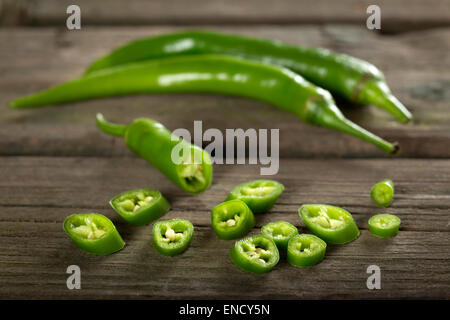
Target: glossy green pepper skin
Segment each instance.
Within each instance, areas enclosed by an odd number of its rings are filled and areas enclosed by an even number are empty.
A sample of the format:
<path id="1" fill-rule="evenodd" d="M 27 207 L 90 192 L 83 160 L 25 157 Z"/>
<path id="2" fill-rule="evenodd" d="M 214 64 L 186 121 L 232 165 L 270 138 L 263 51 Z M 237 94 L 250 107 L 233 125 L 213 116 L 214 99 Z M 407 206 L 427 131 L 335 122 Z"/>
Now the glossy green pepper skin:
<path id="1" fill-rule="evenodd" d="M 290 239 L 287 250 L 287 261 L 292 265 L 298 267 L 307 267 L 312 266 L 322 261 L 325 255 L 327 245 L 323 240 L 316 236 L 308 234 L 302 234 L 294 236 Z"/>
<path id="2" fill-rule="evenodd" d="M 261 228 L 261 234 L 273 240 L 277 246 L 281 250 L 286 250 L 288 246 L 290 239 L 298 234 L 297 228 L 293 225 L 285 221 L 278 221 L 276 222 L 272 222 L 265 225 Z"/>
<path id="3" fill-rule="evenodd" d="M 124 137 L 126 144 L 130 150 L 140 157 L 147 161 L 155 167 L 174 183 L 182 189 L 188 192 L 196 194 L 204 191 L 210 186 L 212 179 L 212 166 L 209 154 L 201 148 L 195 145 L 191 144 L 185 140 L 174 135 L 160 123 L 150 119 L 144 118 L 136 119 L 129 126 L 124 126 L 110 123 L 105 120 L 101 114 L 97 114 L 97 122 L 99 129 L 108 134 Z M 180 159 L 172 159 L 172 152 L 181 155 Z M 182 151 L 187 149 L 187 153 Z M 176 152 L 180 149 L 180 153 Z"/>
<path id="4" fill-rule="evenodd" d="M 82 214 L 76 214 L 66 217 L 62 227 L 78 248 L 89 253 L 100 255 L 108 255 L 120 250 L 125 246 L 125 243 L 116 229 L 113 223 L 106 217 L 102 215 L 93 213 L 86 213 Z"/>
<path id="5" fill-rule="evenodd" d="M 10 102 L 10 106 L 16 108 L 33 107 L 77 101 L 95 98 L 132 94 L 165 93 L 214 93 L 252 98 L 271 104 L 282 110 L 293 113 L 305 122 L 316 125 L 340 131 L 354 136 L 371 143 L 387 153 L 394 153 L 398 152 L 398 146 L 388 142 L 360 127 L 346 118 L 336 106 L 331 94 L 327 91 L 317 87 L 290 70 L 273 65 L 226 56 L 204 55 L 182 56 L 123 65 L 103 70 L 32 95 L 17 99 Z"/>
<path id="6" fill-rule="evenodd" d="M 116 66 L 134 62 L 183 55 L 208 54 L 225 54 L 282 66 L 292 70 L 314 83 L 353 102 L 363 104 L 373 104 L 388 111 L 400 121 L 405 122 L 409 121 L 412 117 L 411 113 L 392 94 L 386 83 L 383 73 L 373 65 L 365 61 L 343 54 L 338 54 L 322 48 L 309 48 L 289 45 L 281 42 L 206 31 L 187 31 L 156 36 L 135 41 L 117 49 L 96 61 L 88 68 L 87 74 Z"/>
<path id="7" fill-rule="evenodd" d="M 254 215 L 246 203 L 240 200 L 230 200 L 217 205 L 211 212 L 211 224 L 218 238 L 225 240 L 237 239 L 244 236 L 249 233 L 252 228 L 254 227 L 255 223 Z"/>
<path id="8" fill-rule="evenodd" d="M 369 231 L 374 235 L 381 238 L 387 238 L 394 237 L 398 232 L 401 222 L 400 218 L 394 215 L 388 214 L 379 214 L 371 217 L 368 222 L 369 226 Z"/>
<path id="9" fill-rule="evenodd" d="M 160 221 L 154 224 L 153 229 L 153 239 L 152 243 L 155 250 L 161 254 L 167 256 L 172 256 L 180 254 L 187 250 L 193 238 L 194 228 L 190 221 L 181 219 Z"/>
<path id="10" fill-rule="evenodd" d="M 258 235 L 237 241 L 230 251 L 230 257 L 233 263 L 243 270 L 254 273 L 259 274 L 268 272 L 275 267 L 279 260 L 279 252 L 273 240 L 261 235 Z"/>
<path id="11" fill-rule="evenodd" d="M 226 200 L 239 199 L 245 202 L 250 208 L 254 213 L 259 213 L 266 212 L 271 209 L 278 198 L 284 190 L 284 186 L 276 181 L 270 180 L 254 180 L 247 182 L 243 183 L 237 186 L 231 191 Z"/>
<path id="12" fill-rule="evenodd" d="M 137 189 L 135 190 L 127 191 L 120 194 L 111 199 L 110 204 L 113 209 L 128 222 L 133 225 L 139 226 L 146 225 L 153 221 L 158 219 L 170 210 L 170 204 L 162 195 L 159 191 L 148 189 Z"/>
<path id="13" fill-rule="evenodd" d="M 390 205 L 392 203 L 394 195 L 394 185 L 392 181 L 388 179 L 386 179 L 379 182 L 372 187 L 371 192 L 371 198 L 374 204 L 380 207 L 386 207 Z"/>
<path id="14" fill-rule="evenodd" d="M 316 235 L 328 243 L 333 244 L 344 244 L 355 240 L 360 234 L 359 230 L 351 214 L 347 211 L 341 208 L 323 204 L 305 204 L 300 207 L 299 212 L 300 215 L 308 229 Z"/>

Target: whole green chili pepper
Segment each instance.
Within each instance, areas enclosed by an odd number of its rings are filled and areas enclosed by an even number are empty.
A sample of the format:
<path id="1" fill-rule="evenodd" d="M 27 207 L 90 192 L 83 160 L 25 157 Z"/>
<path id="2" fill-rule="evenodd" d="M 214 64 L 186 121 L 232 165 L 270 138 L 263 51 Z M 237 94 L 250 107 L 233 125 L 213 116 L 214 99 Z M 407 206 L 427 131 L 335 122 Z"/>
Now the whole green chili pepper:
<path id="1" fill-rule="evenodd" d="M 279 253 L 276 245 L 272 240 L 262 235 L 258 235 L 237 241 L 230 251 L 230 257 L 233 263 L 242 269 L 250 272 L 259 274 L 261 273 L 265 273 L 273 269 L 279 260 Z"/>
<path id="2" fill-rule="evenodd" d="M 298 234 L 297 228 L 293 225 L 287 222 L 283 221 L 279 221 L 275 222 L 272 222 L 265 225 L 261 228 L 261 234 L 273 240 L 279 249 L 286 250 L 290 239 Z"/>
<path id="3" fill-rule="evenodd" d="M 398 232 L 401 222 L 400 218 L 394 215 L 388 214 L 379 214 L 371 217 L 368 222 L 369 226 L 369 231 L 376 236 L 384 238 L 394 237 Z"/>
<path id="4" fill-rule="evenodd" d="M 292 265 L 298 267 L 306 267 L 314 265 L 318 263 L 324 259 L 325 253 L 327 245 L 323 240 L 316 236 L 308 234 L 301 234 L 295 236 L 290 239 L 287 250 L 287 261 Z"/>
<path id="5" fill-rule="evenodd" d="M 236 239 L 246 235 L 255 225 L 254 215 L 246 203 L 240 200 L 232 200 L 221 203 L 211 210 L 211 224 L 217 236 L 221 239 L 227 240 Z"/>
<path id="6" fill-rule="evenodd" d="M 153 221 L 158 219 L 164 215 L 170 208 L 170 204 L 162 195 L 159 191 L 148 189 L 137 189 L 122 193 L 114 197 L 110 202 L 110 204 L 115 211 L 131 224 L 139 226 L 142 225 L 146 225 Z"/>
<path id="7" fill-rule="evenodd" d="M 83 214 L 75 214 L 67 217 L 63 223 L 63 227 L 65 231 L 75 244 L 79 248 L 87 252 L 99 255 L 108 255 L 120 250 L 124 247 L 125 243 L 116 229 L 113 223 L 106 217 L 102 215 L 93 213 L 85 213 Z"/>
<path id="8" fill-rule="evenodd" d="M 191 222 L 181 219 L 175 219 L 171 220 L 166 220 L 155 223 L 153 227 L 153 246 L 161 255 L 172 256 L 183 253 L 189 246 L 193 237 L 194 228 Z"/>
<path id="9" fill-rule="evenodd" d="M 389 112 L 402 122 L 409 121 L 412 117 L 411 113 L 405 107 L 391 92 L 386 83 L 383 73 L 373 65 L 367 62 L 347 55 L 334 53 L 328 50 L 320 48 L 310 48 L 288 45 L 280 42 L 207 31 L 188 31 L 151 37 L 132 42 L 115 50 L 111 53 L 93 63 L 87 70 L 87 74 L 100 70 L 132 62 L 181 55 L 206 54 L 227 54 L 278 65 L 286 67 L 296 72 L 315 84 L 341 96 L 353 102 L 363 104 L 373 104 L 384 109 Z"/>
<path id="10" fill-rule="evenodd" d="M 380 207 L 385 207 L 389 206 L 392 202 L 394 194 L 394 185 L 392 181 L 388 179 L 386 179 L 379 182 L 372 187 L 371 192 L 371 198 L 374 204 Z"/>
<path id="11" fill-rule="evenodd" d="M 284 186 L 276 181 L 270 180 L 255 180 L 243 183 L 237 186 L 231 191 L 226 200 L 239 199 L 245 202 L 250 208 L 254 213 L 261 213 L 270 210 L 278 198 L 284 190 Z"/>
<path id="12" fill-rule="evenodd" d="M 113 124 L 106 121 L 101 114 L 97 114 L 97 122 L 99 129 L 108 134 L 124 137 L 126 144 L 130 150 L 150 163 L 154 166 L 175 184 L 185 191 L 192 193 L 199 193 L 204 191 L 210 186 L 212 179 L 212 166 L 210 157 L 208 153 L 199 147 L 192 144 L 174 135 L 161 124 L 153 120 L 145 118 L 136 119 L 129 126 Z M 173 151 L 180 150 L 180 153 L 175 152 L 179 159 L 173 159 Z"/>
<path id="13" fill-rule="evenodd" d="M 342 244 L 350 242 L 357 238 L 360 233 L 351 214 L 345 210 L 341 208 L 333 206 L 321 204 L 305 204 L 300 207 L 299 213 L 305 224 L 313 233 L 328 243 L 335 244 Z"/>
<path id="14" fill-rule="evenodd" d="M 219 93 L 252 98 L 270 103 L 285 111 L 292 112 L 305 122 L 337 130 L 352 135 L 375 145 L 382 150 L 389 153 L 394 153 L 399 150 L 397 144 L 392 144 L 369 132 L 347 119 L 336 106 L 330 93 L 309 83 L 300 76 L 287 69 L 271 65 L 231 57 L 206 55 L 176 57 L 125 65 L 103 70 L 70 82 L 65 83 L 33 95 L 17 99 L 11 102 L 10 106 L 17 108 L 32 107 L 118 95 L 145 93 Z"/>

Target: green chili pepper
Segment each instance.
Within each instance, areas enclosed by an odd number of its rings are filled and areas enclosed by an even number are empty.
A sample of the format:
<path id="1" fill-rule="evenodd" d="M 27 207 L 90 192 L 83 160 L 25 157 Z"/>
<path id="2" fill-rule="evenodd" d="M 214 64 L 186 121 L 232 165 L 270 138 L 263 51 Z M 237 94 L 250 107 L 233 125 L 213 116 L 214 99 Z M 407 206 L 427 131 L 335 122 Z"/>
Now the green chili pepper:
<path id="1" fill-rule="evenodd" d="M 394 153 L 398 151 L 398 146 L 388 142 L 358 126 L 346 118 L 336 106 L 330 93 L 309 83 L 300 76 L 287 69 L 262 63 L 224 56 L 203 55 L 176 57 L 125 65 L 103 70 L 70 82 L 65 83 L 33 95 L 17 99 L 11 102 L 10 106 L 17 108 L 32 107 L 118 95 L 145 93 L 216 93 L 247 97 L 270 103 L 283 110 L 293 113 L 306 122 L 340 131 L 352 135 L 375 145 L 382 150 L 389 153 Z"/>
<path id="2" fill-rule="evenodd" d="M 99 129 L 108 134 L 124 137 L 126 145 L 136 154 L 146 160 L 154 166 L 173 182 L 182 189 L 191 193 L 199 193 L 204 191 L 210 186 L 212 179 L 212 166 L 210 157 L 208 153 L 199 147 L 192 144 L 174 135 L 161 124 L 153 120 L 144 118 L 136 119 L 128 126 L 113 124 L 106 121 L 101 114 L 97 114 L 97 122 Z M 172 159 L 174 151 L 176 156 L 180 156 L 180 159 Z M 176 152 L 178 149 L 180 153 Z"/>
<path id="3" fill-rule="evenodd" d="M 390 205 L 393 199 L 394 193 L 394 185 L 392 181 L 388 179 L 386 179 L 379 182 L 372 187 L 371 192 L 371 198 L 374 204 L 380 207 L 386 207 Z"/>
<path id="4" fill-rule="evenodd" d="M 398 232 L 401 222 L 400 218 L 394 215 L 388 214 L 379 214 L 372 216 L 369 220 L 369 231 L 376 236 L 384 238 L 394 237 Z"/>
<path id="5" fill-rule="evenodd" d="M 365 61 L 343 54 L 337 54 L 322 48 L 310 48 L 288 45 L 280 42 L 205 31 L 188 31 L 157 36 L 135 41 L 117 49 L 92 64 L 86 72 L 89 73 L 127 63 L 171 56 L 201 54 L 226 54 L 283 66 L 296 72 L 317 85 L 338 94 L 351 101 L 363 104 L 373 104 L 389 112 L 402 122 L 408 121 L 412 118 L 411 114 L 401 102 L 393 96 L 385 81 L 384 74 L 373 65 Z"/>
<path id="6" fill-rule="evenodd" d="M 211 210 L 211 224 L 216 234 L 220 239 L 229 240 L 239 238 L 248 234 L 255 224 L 254 215 L 246 203 L 240 200 L 232 200 L 221 203 Z"/>
<path id="7" fill-rule="evenodd" d="M 321 239 L 316 236 L 308 234 L 301 234 L 299 235 L 293 236 L 289 242 L 287 252 L 287 261 L 292 265 L 298 267 L 306 267 L 314 265 L 322 261 L 325 255 L 326 247 L 326 243 Z"/>
<path id="8" fill-rule="evenodd" d="M 294 236 L 298 235 L 298 231 L 296 227 L 288 222 L 282 221 L 278 221 L 276 222 L 272 222 L 265 225 L 261 228 L 261 234 L 273 240 L 279 249 L 287 250 L 289 240 Z"/>
<path id="9" fill-rule="evenodd" d="M 174 219 L 172 220 L 166 220 L 155 223 L 153 227 L 153 248 L 161 254 L 167 256 L 172 256 L 180 254 L 187 250 L 192 240 L 193 236 L 194 228 L 191 222 L 181 219 Z"/>
<path id="10" fill-rule="evenodd" d="M 244 270 L 258 274 L 265 273 L 273 269 L 279 260 L 279 253 L 276 245 L 272 240 L 264 236 L 258 235 L 237 241 L 230 251 L 230 257 L 233 263 Z"/>
<path id="11" fill-rule="evenodd" d="M 142 189 L 138 189 L 136 190 L 128 191 L 120 194 L 113 198 L 110 202 L 111 207 L 128 222 L 131 224 L 139 226 L 148 224 L 151 222 L 160 218 L 170 209 L 170 205 L 158 190 Z"/>
<path id="12" fill-rule="evenodd" d="M 120 250 L 124 247 L 125 243 L 116 229 L 113 223 L 106 217 L 102 215 L 93 213 L 86 213 L 84 214 L 75 214 L 67 217 L 63 223 L 63 227 L 65 231 L 75 244 L 79 248 L 87 252 L 99 255 L 108 255 Z"/>
<path id="13" fill-rule="evenodd" d="M 231 191 L 226 200 L 239 199 L 245 202 L 250 208 L 254 213 L 258 213 L 265 212 L 271 209 L 274 204 L 283 191 L 285 186 L 275 181 L 271 180 L 254 180 L 247 182 L 243 183 L 237 186 Z"/>
<path id="14" fill-rule="evenodd" d="M 321 204 L 305 204 L 300 207 L 299 213 L 308 229 L 312 231 L 316 235 L 328 243 L 335 244 L 342 244 L 350 242 L 357 238 L 360 233 L 351 214 L 345 210 L 341 208 L 333 206 Z"/>

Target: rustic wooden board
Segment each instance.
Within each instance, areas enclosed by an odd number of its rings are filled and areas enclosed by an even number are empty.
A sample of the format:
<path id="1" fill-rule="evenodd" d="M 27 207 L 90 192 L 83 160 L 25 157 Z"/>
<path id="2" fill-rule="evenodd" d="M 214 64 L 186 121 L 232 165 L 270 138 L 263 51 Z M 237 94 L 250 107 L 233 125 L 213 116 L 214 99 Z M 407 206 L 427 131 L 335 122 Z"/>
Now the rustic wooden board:
<path id="1" fill-rule="evenodd" d="M 97 100 L 35 110 L 10 110 L 6 108 L 7 102 L 16 97 L 80 76 L 89 63 L 115 47 L 137 38 L 183 29 L 176 27 L 157 27 L 105 28 L 88 27 L 72 32 L 59 28 L 19 29 L 0 29 L 0 43 L 8 45 L 0 53 L 0 107 L 0 155 L 100 156 L 129 154 L 121 142 L 100 133 L 95 127 L 94 116 L 96 112 L 103 112 L 106 117 L 118 121 L 128 121 L 139 116 L 147 116 L 164 123 L 169 129 L 184 128 L 192 129 L 194 120 L 203 120 L 203 128 L 244 128 L 280 128 L 280 156 L 285 157 L 382 157 L 386 155 L 369 144 L 333 131 L 306 125 L 290 115 L 263 103 L 246 99 L 209 95 L 147 95 Z M 331 25 L 319 28 L 311 26 L 286 26 L 208 27 L 212 29 L 281 40 L 295 44 L 326 47 L 365 59 L 382 68 L 394 92 L 414 114 L 416 122 L 406 125 L 398 124 L 385 112 L 374 107 L 355 107 L 338 100 L 339 105 L 349 118 L 387 139 L 400 142 L 403 157 L 423 157 L 444 158 L 450 156 L 450 120 L 449 105 L 450 79 L 447 71 L 450 66 L 450 57 L 447 53 L 450 47 L 450 29 L 437 29 L 390 37 L 378 35 L 365 29 L 352 26 Z"/>
<path id="2" fill-rule="evenodd" d="M 298 269 L 289 266 L 283 258 L 278 266 L 269 274 L 257 276 L 239 270 L 229 261 L 228 252 L 233 242 L 218 240 L 209 225 L 209 210 L 226 196 L 228 191 L 239 182 L 258 177 L 258 166 L 241 165 L 227 166 L 215 166 L 215 178 L 211 189 L 198 196 L 188 195 L 179 190 L 140 158 L 116 158 L 0 157 L 0 298 L 147 298 L 158 299 L 199 298 L 294 299 L 348 298 L 394 298 L 401 299 L 424 298 L 450 298 L 449 212 L 450 206 L 450 160 L 316 160 L 282 159 L 280 172 L 275 178 L 287 187 L 271 212 L 257 215 L 257 225 L 251 234 L 258 234 L 260 226 L 270 221 L 287 220 L 298 226 L 301 232 L 306 231 L 296 211 L 303 202 L 322 202 L 342 206 L 352 212 L 363 234 L 355 241 L 344 246 L 329 246 L 325 260 L 314 268 Z M 126 224 L 108 207 L 107 201 L 118 192 L 137 187 L 158 187 L 171 201 L 172 209 L 165 218 L 188 218 L 195 224 L 195 235 L 191 248 L 183 255 L 173 258 L 162 257 L 151 248 L 151 227 L 133 227 Z M 74 246 L 62 230 L 61 223 L 68 214 L 93 211 L 111 217 L 128 245 L 120 252 L 104 258 L 83 253 Z M 403 221 L 401 231 L 395 238 L 386 240 L 375 238 L 367 230 L 367 220 L 373 213 L 388 212 L 397 214 Z M 391 208 L 379 209 L 371 205 L 368 193 L 372 183 L 384 177 L 391 177 L 396 182 L 396 198 Z M 82 290 L 71 290 L 66 289 L 66 267 L 72 264 L 80 265 L 82 272 Z M 382 273 L 382 289 L 371 291 L 366 288 L 366 268 L 373 264 L 380 266 Z"/>

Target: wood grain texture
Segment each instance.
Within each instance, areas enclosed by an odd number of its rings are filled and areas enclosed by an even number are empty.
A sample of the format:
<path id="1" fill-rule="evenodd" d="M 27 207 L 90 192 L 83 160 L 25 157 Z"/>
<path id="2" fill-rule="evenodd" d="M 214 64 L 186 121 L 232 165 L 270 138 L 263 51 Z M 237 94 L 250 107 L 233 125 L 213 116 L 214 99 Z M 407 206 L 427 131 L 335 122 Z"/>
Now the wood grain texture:
<path id="1" fill-rule="evenodd" d="M 363 233 L 357 240 L 345 246 L 329 246 L 325 260 L 313 268 L 297 269 L 288 265 L 285 259 L 269 274 L 257 276 L 239 270 L 229 261 L 228 252 L 234 241 L 218 240 L 209 225 L 209 209 L 224 199 L 230 189 L 239 182 L 258 177 L 258 166 L 241 165 L 227 166 L 215 166 L 215 178 L 211 189 L 198 196 L 188 195 L 179 190 L 148 164 L 138 158 L 0 157 L 0 281 L 0 298 L 42 298 L 87 299 L 95 298 L 206 299 L 226 298 L 273 299 L 395 298 L 399 299 L 434 298 L 449 299 L 450 285 L 449 217 L 450 203 L 450 160 L 319 160 L 281 159 L 279 175 L 273 177 L 285 185 L 286 189 L 273 209 L 268 213 L 257 215 L 257 225 L 251 233 L 258 234 L 260 226 L 270 221 L 287 220 L 298 226 L 301 232 L 307 232 L 297 214 L 297 209 L 302 203 L 319 202 L 341 206 L 351 211 Z M 195 236 L 190 249 L 181 256 L 170 258 L 160 256 L 151 247 L 151 227 L 133 227 L 126 224 L 108 207 L 107 202 L 112 196 L 127 189 L 138 187 L 158 187 L 172 203 L 172 209 L 164 218 L 188 218 L 195 224 Z M 107 257 L 99 257 L 86 254 L 75 248 L 62 230 L 61 223 L 67 215 L 80 212 L 99 212 L 111 218 L 128 244 L 121 252 Z M 393 239 L 378 239 L 367 232 L 367 219 L 377 212 L 390 212 L 398 215 L 403 221 L 400 233 Z M 376 208 L 370 204 L 369 189 L 373 183 L 387 176 L 396 182 L 396 195 L 392 207 L 385 209 Z M 69 264 L 80 265 L 82 272 L 82 290 L 71 290 L 66 289 L 66 269 Z M 382 289 L 371 291 L 366 288 L 366 268 L 373 264 L 380 266 L 382 273 Z"/>
<path id="2" fill-rule="evenodd" d="M 50 86 L 80 76 L 89 63 L 116 47 L 134 39 L 182 29 L 186 27 L 162 27 L 106 28 L 87 27 L 76 33 L 56 28 L 22 29 L 0 29 L 0 43 L 8 45 L 0 53 L 0 105 L 3 109 L 0 115 L 0 155 L 92 156 L 117 156 L 130 155 L 119 140 L 104 135 L 95 128 L 94 116 L 96 112 L 103 112 L 108 119 L 126 122 L 138 116 L 150 117 L 163 123 L 170 129 L 185 128 L 192 130 L 194 120 L 203 120 L 203 129 L 216 128 L 223 130 L 227 128 L 280 128 L 280 156 L 288 157 L 385 157 L 383 153 L 371 145 L 340 133 L 307 125 L 291 115 L 260 102 L 246 99 L 211 95 L 146 95 L 96 100 L 70 104 L 65 106 L 31 110 L 10 110 L 5 107 L 9 100 Z M 398 141 L 402 148 L 402 157 L 421 157 L 448 158 L 450 154 L 450 115 L 449 111 L 450 83 L 449 73 L 450 57 L 447 53 L 450 47 L 450 29 L 438 29 L 390 37 L 382 36 L 357 27 L 337 25 L 324 27 L 302 26 L 274 26 L 222 27 L 212 26 L 207 28 L 253 36 L 270 38 L 307 46 L 319 46 L 350 54 L 372 62 L 385 72 L 389 84 L 394 92 L 414 114 L 416 122 L 406 125 L 398 124 L 389 114 L 372 106 L 357 107 L 338 100 L 338 104 L 349 118 L 388 140 Z"/>

